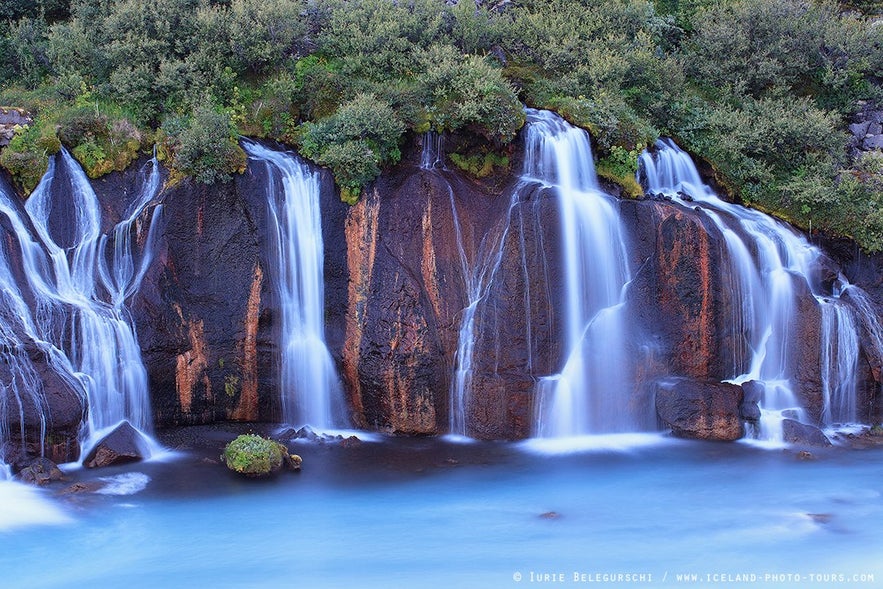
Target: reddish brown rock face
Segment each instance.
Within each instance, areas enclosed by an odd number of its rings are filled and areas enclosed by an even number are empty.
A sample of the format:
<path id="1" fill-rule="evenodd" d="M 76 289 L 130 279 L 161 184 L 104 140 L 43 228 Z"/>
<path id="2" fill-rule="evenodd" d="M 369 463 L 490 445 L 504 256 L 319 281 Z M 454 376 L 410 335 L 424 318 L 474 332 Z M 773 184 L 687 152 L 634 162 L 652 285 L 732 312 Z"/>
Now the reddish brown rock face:
<path id="1" fill-rule="evenodd" d="M 656 362 L 666 375 L 675 375 L 703 379 L 725 379 L 737 374 L 732 358 L 743 345 L 740 333 L 736 333 L 728 320 L 732 313 L 732 290 L 728 284 L 726 253 L 721 243 L 721 236 L 713 224 L 696 212 L 670 203 L 625 201 L 623 205 L 624 216 L 636 243 L 635 252 L 637 270 L 629 295 L 629 305 L 635 312 L 635 324 L 642 333 L 631 336 L 635 340 L 645 339 L 656 348 Z"/>
<path id="2" fill-rule="evenodd" d="M 349 274 L 345 337 L 341 354 L 342 372 L 356 425 L 403 434 L 435 434 L 447 432 L 449 391 L 461 309 L 465 306 L 464 279 L 457 241 L 453 207 L 447 182 L 436 174 L 412 168 L 379 181 L 372 192 L 350 210 L 345 224 Z M 459 192 L 454 203 L 462 230 L 466 233 L 465 249 L 472 250 L 470 235 L 474 230 L 468 199 L 487 199 L 487 195 L 473 190 L 467 194 Z"/>

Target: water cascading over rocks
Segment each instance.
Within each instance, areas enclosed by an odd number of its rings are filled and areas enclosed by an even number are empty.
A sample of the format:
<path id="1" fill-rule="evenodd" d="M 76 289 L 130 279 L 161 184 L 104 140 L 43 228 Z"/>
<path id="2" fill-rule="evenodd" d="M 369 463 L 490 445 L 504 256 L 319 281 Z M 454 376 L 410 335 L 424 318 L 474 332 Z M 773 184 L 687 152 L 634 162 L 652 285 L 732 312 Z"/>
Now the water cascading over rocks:
<path id="1" fill-rule="evenodd" d="M 460 272 L 468 305 L 462 310 L 454 360 L 454 373 L 451 380 L 450 395 L 449 433 L 459 436 L 468 436 L 468 410 L 473 390 L 473 361 L 476 341 L 475 326 L 477 308 L 486 295 L 500 263 L 501 245 L 508 231 L 508 223 L 500 224 L 482 236 L 476 249 L 466 242 L 454 190 L 439 171 L 444 170 L 444 136 L 431 132 L 424 135 L 420 166 L 422 170 L 434 171 L 440 181 L 447 189 L 450 205 Z"/>
<path id="2" fill-rule="evenodd" d="M 529 111 L 526 141 L 526 154 L 522 183 L 539 183 L 553 192 L 558 203 L 561 227 L 560 254 L 563 260 L 563 308 L 561 313 L 564 335 L 564 364 L 557 373 L 541 378 L 538 385 L 538 414 L 535 434 L 541 437 L 567 437 L 591 434 L 631 432 L 653 428 L 652 413 L 631 406 L 633 368 L 627 355 L 624 291 L 631 277 L 626 252 L 627 246 L 616 199 L 602 192 L 595 173 L 589 136 L 584 130 L 572 126 L 551 112 Z"/>
<path id="3" fill-rule="evenodd" d="M 37 345 L 58 375 L 84 390 L 88 406 L 85 436 L 94 438 L 125 420 L 145 434 L 153 430 L 147 378 L 127 301 L 137 290 L 153 255 L 153 230 L 162 207 L 153 205 L 160 188 L 160 175 L 155 157 L 145 166 L 137 195 L 109 236 L 102 233 L 102 209 L 96 194 L 79 165 L 64 151 L 50 162 L 49 169 L 22 210 L 7 193 L 3 197 L 3 210 L 17 244 L 15 260 L 21 266 L 12 271 L 9 265 L 11 252 L 7 251 L 6 278 L 14 278 L 4 293 L 8 308 L 13 308 L 19 327 L 4 331 L 27 336 L 7 347 L 13 349 Z M 28 388 L 37 392 L 32 402 L 38 402 L 41 385 L 32 381 Z M 42 407 L 43 420 L 51 418 L 50 408 Z M 30 370 L 19 363 L 18 373 L 29 374 Z"/>
<path id="4" fill-rule="evenodd" d="M 690 157 L 670 140 L 660 140 L 653 151 L 641 154 L 639 177 L 651 195 L 668 197 L 676 204 L 695 207 L 721 234 L 727 266 L 724 275 L 727 284 L 718 285 L 733 297 L 726 333 L 736 339 L 724 361 L 725 378 L 731 383 L 744 384 L 753 381 L 759 386 L 762 414 L 756 436 L 764 440 L 783 441 L 783 420 L 790 418 L 824 426 L 857 422 L 856 386 L 859 345 L 856 322 L 856 306 L 847 304 L 839 295 L 846 289 L 854 290 L 856 299 L 863 300 L 863 293 L 855 291 L 840 274 L 824 277 L 819 274 L 825 262 L 823 253 L 790 227 L 760 212 L 723 201 L 702 182 Z M 806 341 L 809 334 L 815 334 L 817 341 Z"/>
<path id="5" fill-rule="evenodd" d="M 346 427 L 341 384 L 325 341 L 325 310 L 320 193 L 321 184 L 317 173 L 293 154 L 271 150 L 252 142 L 243 142 L 244 147 L 250 158 L 263 163 L 267 169 L 266 192 L 270 218 L 272 273 L 271 278 L 278 298 L 280 315 L 279 364 L 282 417 L 286 424 L 307 425 L 319 430 Z"/>

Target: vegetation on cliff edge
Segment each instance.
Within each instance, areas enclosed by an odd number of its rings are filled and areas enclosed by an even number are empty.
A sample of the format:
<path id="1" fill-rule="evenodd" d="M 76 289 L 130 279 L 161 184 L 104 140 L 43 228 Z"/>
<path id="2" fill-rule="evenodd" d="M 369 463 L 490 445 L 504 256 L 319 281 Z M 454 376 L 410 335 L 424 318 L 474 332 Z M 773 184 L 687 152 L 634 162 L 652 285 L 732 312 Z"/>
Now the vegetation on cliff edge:
<path id="1" fill-rule="evenodd" d="M 515 0 L 507 3 L 365 0 L 65 0 L 0 0 L 0 104 L 25 107 L 36 116 L 32 127 L 20 130 L 0 160 L 25 192 L 33 190 L 51 154 L 65 145 L 93 177 L 124 166 L 156 142 L 177 176 L 208 183 L 222 181 L 244 168 L 245 156 L 234 140 L 239 133 L 295 145 L 304 155 L 332 170 L 344 197 L 352 203 L 384 167 L 398 162 L 407 135 L 436 129 L 474 137 L 474 149 L 460 159 L 463 167 L 481 174 L 493 169 L 525 120 L 521 103 L 554 110 L 592 133 L 599 159 L 598 172 L 625 186 L 627 195 L 641 192 L 631 180 L 640 149 L 665 134 L 708 163 L 734 197 L 801 225 L 855 238 L 868 251 L 883 251 L 883 181 L 877 155 L 850 156 L 845 128 L 863 102 L 880 103 L 883 74 L 883 35 L 879 3 L 781 0 Z"/>

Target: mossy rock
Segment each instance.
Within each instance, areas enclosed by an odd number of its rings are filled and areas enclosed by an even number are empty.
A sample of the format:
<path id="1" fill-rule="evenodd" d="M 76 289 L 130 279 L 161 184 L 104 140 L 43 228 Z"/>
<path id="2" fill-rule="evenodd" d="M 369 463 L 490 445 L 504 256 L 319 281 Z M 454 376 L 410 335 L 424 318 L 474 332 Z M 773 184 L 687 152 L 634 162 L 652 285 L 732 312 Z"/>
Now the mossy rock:
<path id="1" fill-rule="evenodd" d="M 221 458 L 228 468 L 240 474 L 250 477 L 261 477 L 275 474 L 285 466 L 293 470 L 300 470 L 301 458 L 295 455 L 289 455 L 287 448 L 281 443 L 253 434 L 246 434 L 239 436 L 227 445 Z"/>

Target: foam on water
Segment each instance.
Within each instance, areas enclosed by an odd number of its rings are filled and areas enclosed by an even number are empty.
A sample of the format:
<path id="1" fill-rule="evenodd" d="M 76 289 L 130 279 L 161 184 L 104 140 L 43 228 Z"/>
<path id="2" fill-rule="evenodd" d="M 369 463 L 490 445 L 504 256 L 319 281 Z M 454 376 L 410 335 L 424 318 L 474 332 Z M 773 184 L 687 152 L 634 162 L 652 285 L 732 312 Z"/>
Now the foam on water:
<path id="1" fill-rule="evenodd" d="M 665 446 L 684 442 L 662 432 L 636 432 L 632 433 L 605 434 L 554 438 L 533 438 L 520 443 L 519 446 L 527 451 L 542 454 L 566 454 L 590 452 L 629 452 L 641 449 Z"/>
<path id="2" fill-rule="evenodd" d="M 40 490 L 30 486 L 11 481 L 0 480 L 0 533 L 14 529 L 37 525 L 56 525 L 70 523 L 74 521 L 71 517 L 55 504 L 48 500 Z"/>
<path id="3" fill-rule="evenodd" d="M 132 495 L 144 490 L 147 486 L 151 479 L 148 475 L 140 472 L 132 472 L 106 477 L 101 477 L 98 479 L 106 484 L 103 487 L 97 490 L 96 493 L 106 495 L 114 495 L 119 496 Z"/>

